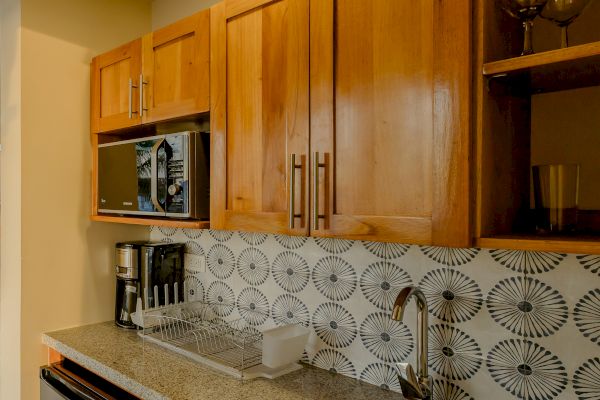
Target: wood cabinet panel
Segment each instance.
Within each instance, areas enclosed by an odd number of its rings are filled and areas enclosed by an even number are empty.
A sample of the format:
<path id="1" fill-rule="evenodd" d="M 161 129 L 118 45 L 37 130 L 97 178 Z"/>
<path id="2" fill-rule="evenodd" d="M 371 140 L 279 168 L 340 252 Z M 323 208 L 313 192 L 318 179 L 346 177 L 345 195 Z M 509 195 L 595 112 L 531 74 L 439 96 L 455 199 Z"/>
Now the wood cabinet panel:
<path id="1" fill-rule="evenodd" d="M 337 18 L 335 57 L 335 115 L 334 148 L 335 197 L 334 212 L 341 215 L 365 215 L 427 217 L 431 215 L 432 169 L 431 153 L 432 145 L 432 54 L 432 3 L 426 0 L 418 5 L 393 0 L 368 2 L 356 1 L 337 2 L 336 12 Z M 361 21 L 361 29 L 356 29 L 357 21 Z"/>
<path id="2" fill-rule="evenodd" d="M 392 0 L 299 1 L 227 0 L 211 9 L 211 111 L 212 157 L 211 218 L 213 228 L 249 230 L 451 246 L 470 246 L 470 189 L 469 185 L 470 125 L 470 51 L 471 1 L 463 0 L 448 4 L 430 0 L 411 5 Z M 288 229 L 289 213 L 298 214 L 294 229 Z M 290 154 L 297 154 L 295 168 L 291 168 Z M 292 193 L 294 208 L 289 207 Z"/>
<path id="3" fill-rule="evenodd" d="M 315 153 L 319 153 L 319 168 L 313 168 L 312 174 L 318 174 L 316 197 L 312 202 L 312 213 L 318 211 L 320 222 L 311 227 L 313 235 L 459 246 L 469 246 L 469 157 L 470 37 L 470 0 L 452 2 L 452 7 L 433 0 L 421 2 L 417 5 L 391 0 L 348 0 L 341 2 L 322 0 L 311 4 L 311 166 L 315 161 Z M 442 46 L 451 36 L 452 53 Z M 453 234 L 444 234 L 450 226 Z"/>
<path id="4" fill-rule="evenodd" d="M 249 2 L 230 1 L 213 7 L 211 27 L 211 90 L 213 94 L 211 110 L 212 154 L 211 221 L 214 228 L 258 230 L 286 233 L 308 234 L 306 190 L 307 156 L 309 135 L 308 96 L 308 2 L 304 0 L 282 0 L 274 2 L 258 2 L 256 7 L 248 9 Z M 297 154 L 294 182 L 291 179 L 290 154 Z M 294 203 L 294 214 L 303 215 L 294 219 L 294 227 L 289 227 L 290 202 Z M 230 10 L 243 10 L 243 14 L 234 14 Z M 292 190 L 296 196 L 291 199 Z"/>
<path id="5" fill-rule="evenodd" d="M 134 126 L 141 123 L 138 111 L 138 100 L 137 83 L 141 69 L 141 40 L 139 39 L 92 59 L 91 68 L 91 124 L 92 132 L 104 132 Z"/>
<path id="6" fill-rule="evenodd" d="M 433 163 L 432 244 L 454 247 L 472 246 L 472 226 L 475 194 L 471 189 L 471 165 L 473 113 L 472 108 L 473 91 L 472 72 L 473 56 L 472 51 L 473 23 L 473 5 L 471 0 L 435 2 L 434 13 L 434 77 L 433 131 L 434 135 Z"/>
<path id="7" fill-rule="evenodd" d="M 112 131 L 147 123 L 162 121 L 209 111 L 209 69 L 210 11 L 205 10 L 97 57 L 93 59 L 91 67 L 91 122 L 92 132 L 97 133 Z"/>
<path id="8" fill-rule="evenodd" d="M 144 111 L 143 118 L 144 123 L 179 117 L 209 111 L 209 35 L 210 13 L 208 10 L 193 15 L 143 37 L 143 77 L 144 81 L 143 104 Z"/>

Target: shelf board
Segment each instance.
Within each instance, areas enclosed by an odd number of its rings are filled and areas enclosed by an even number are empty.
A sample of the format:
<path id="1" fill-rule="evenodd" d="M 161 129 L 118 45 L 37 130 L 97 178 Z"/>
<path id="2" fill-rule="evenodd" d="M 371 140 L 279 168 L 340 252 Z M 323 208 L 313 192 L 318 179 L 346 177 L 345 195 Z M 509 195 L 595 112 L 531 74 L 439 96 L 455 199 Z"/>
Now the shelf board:
<path id="1" fill-rule="evenodd" d="M 566 253 L 585 254 L 600 254 L 600 236 L 576 235 L 578 236 L 539 236 L 528 234 L 518 235 L 514 234 L 512 235 L 503 235 L 476 239 L 475 243 L 477 247 L 499 249 L 507 249 L 537 251 Z"/>
<path id="2" fill-rule="evenodd" d="M 483 75 L 488 78 L 497 77 L 521 77 L 527 73 L 531 92 L 547 92 L 600 85 L 600 41 L 591 43 L 517 57 L 483 64 Z"/>
<path id="3" fill-rule="evenodd" d="M 177 228 L 198 229 L 210 229 L 210 221 L 186 220 L 165 219 L 138 217 L 103 215 L 93 215 L 89 218 L 93 221 L 138 225 L 155 226 L 161 226 Z"/>

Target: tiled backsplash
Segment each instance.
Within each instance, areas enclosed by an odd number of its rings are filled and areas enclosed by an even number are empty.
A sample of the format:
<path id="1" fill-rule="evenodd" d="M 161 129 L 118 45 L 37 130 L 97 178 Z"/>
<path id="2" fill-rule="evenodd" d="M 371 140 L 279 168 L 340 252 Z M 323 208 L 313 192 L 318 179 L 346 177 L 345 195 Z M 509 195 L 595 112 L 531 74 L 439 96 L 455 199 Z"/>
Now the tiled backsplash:
<path id="1" fill-rule="evenodd" d="M 223 313 L 240 316 L 253 325 L 260 326 L 270 315 L 277 323 L 297 322 L 311 328 L 312 335 L 304 360 L 316 366 L 398 391 L 399 386 L 393 363 L 415 359 L 416 309 L 410 307 L 403 323 L 390 320 L 391 306 L 399 290 L 408 284 L 420 285 L 427 295 L 430 310 L 429 355 L 430 372 L 434 378 L 434 400 L 491 399 L 551 400 L 556 399 L 600 400 L 600 256 L 582 256 L 548 253 L 499 250 L 457 249 L 220 231 L 178 230 L 167 228 L 152 228 L 151 240 L 187 242 L 187 252 L 207 257 L 207 272 L 187 270 L 188 293 L 195 298 L 223 304 Z"/>

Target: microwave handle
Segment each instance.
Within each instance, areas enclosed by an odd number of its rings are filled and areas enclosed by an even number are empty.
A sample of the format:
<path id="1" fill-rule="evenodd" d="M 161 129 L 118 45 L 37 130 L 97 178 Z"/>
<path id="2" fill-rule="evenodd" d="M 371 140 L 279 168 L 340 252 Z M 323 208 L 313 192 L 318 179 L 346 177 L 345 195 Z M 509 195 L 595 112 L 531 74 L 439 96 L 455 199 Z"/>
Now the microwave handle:
<path id="1" fill-rule="evenodd" d="M 159 139 L 152 148 L 151 153 L 151 200 L 156 209 L 160 212 L 165 212 L 164 208 L 163 208 L 158 200 L 158 151 L 164 142 L 164 139 Z"/>

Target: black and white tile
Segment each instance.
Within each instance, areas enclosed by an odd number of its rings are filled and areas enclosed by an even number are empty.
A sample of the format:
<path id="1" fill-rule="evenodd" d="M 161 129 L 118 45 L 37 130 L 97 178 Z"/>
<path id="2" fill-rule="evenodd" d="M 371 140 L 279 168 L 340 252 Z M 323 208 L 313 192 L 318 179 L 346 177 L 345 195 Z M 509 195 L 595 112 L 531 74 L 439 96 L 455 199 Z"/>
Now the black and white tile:
<path id="1" fill-rule="evenodd" d="M 597 288 L 586 293 L 576 304 L 573 313 L 575 322 L 582 335 L 600 346 L 600 288 Z"/>
<path id="2" fill-rule="evenodd" d="M 253 286 L 263 285 L 267 279 L 270 273 L 270 268 L 269 261 L 264 253 L 255 247 L 251 247 L 243 250 L 238 257 L 237 262 L 237 269 L 239 274 L 245 282 Z"/>
<path id="3" fill-rule="evenodd" d="M 329 299 L 335 301 L 340 301 L 347 300 L 355 291 L 357 284 L 357 277 L 353 267 L 342 258 L 335 256 L 329 256 L 323 258 L 318 261 L 312 272 L 312 278 L 315 286 L 320 293 Z"/>
<path id="4" fill-rule="evenodd" d="M 519 276 L 508 278 L 497 283 L 488 295 L 486 303 L 490 314 L 497 323 L 512 332 L 525 337 L 539 337 L 552 335 L 566 323 L 568 315 L 568 307 L 562 295 L 556 290 L 537 279 Z"/>
<path id="5" fill-rule="evenodd" d="M 430 313 L 429 350 L 430 372 L 434 378 L 434 398 L 444 400 L 505 399 L 550 400 L 557 399 L 600 400 L 600 256 L 483 249 L 455 249 L 321 238 L 295 237 L 260 233 L 158 228 L 150 228 L 151 240 L 186 243 L 186 252 L 206 259 L 206 270 L 186 269 L 186 291 L 190 298 L 214 303 L 219 316 L 238 319 L 254 330 L 271 320 L 278 325 L 297 323 L 309 328 L 312 334 L 302 360 L 335 373 L 340 373 L 391 390 L 399 391 L 395 362 L 410 362 L 415 365 L 417 324 L 415 307 L 410 305 L 402 322 L 392 321 L 390 316 L 393 303 L 399 291 L 409 285 L 419 285 L 427 295 Z"/>
<path id="6" fill-rule="evenodd" d="M 466 321 L 472 318 L 478 313 L 482 306 L 483 302 L 483 298 L 481 290 L 475 281 L 463 273 L 459 271 L 447 268 L 439 268 L 427 273 L 425 277 L 421 280 L 420 286 L 428 299 L 429 309 L 432 314 L 438 318 L 444 321 L 453 323 Z"/>
<path id="7" fill-rule="evenodd" d="M 360 280 L 360 288 L 365 298 L 373 305 L 382 310 L 390 311 L 396 297 L 402 288 L 412 284 L 412 280 L 409 274 L 397 265 L 387 261 L 379 261 L 368 266 L 361 275 Z"/>
<path id="8" fill-rule="evenodd" d="M 567 386 L 567 372 L 561 360 L 551 352 L 543 347 L 529 340 L 512 339 L 499 342 L 487 355 L 487 367 L 493 379 L 508 392 L 520 399 L 541 400 L 547 400 L 558 399 Z"/>
<path id="9" fill-rule="evenodd" d="M 364 347 L 380 360 L 388 363 L 405 361 L 412 351 L 414 346 L 414 339 L 410 331 L 403 322 L 392 321 L 387 313 L 381 312 L 375 312 L 367 316 L 360 326 L 360 336 Z"/>
<path id="10" fill-rule="evenodd" d="M 272 274 L 277 284 L 287 292 L 294 293 L 302 291 L 308 284 L 310 273 L 309 267 L 306 261 L 299 254 L 289 251 L 284 251 L 276 257 L 272 264 Z"/>
<path id="11" fill-rule="evenodd" d="M 328 302 L 320 305 L 313 313 L 312 322 L 314 329 L 319 338 L 328 345 L 334 348 L 342 348 L 350 346 L 357 335 L 357 325 L 354 317 L 347 309 L 336 303 Z"/>
<path id="12" fill-rule="evenodd" d="M 579 400 L 600 400 L 600 357 L 595 357 L 584 362 L 575 372 L 573 379 L 573 386 L 576 394 Z"/>

